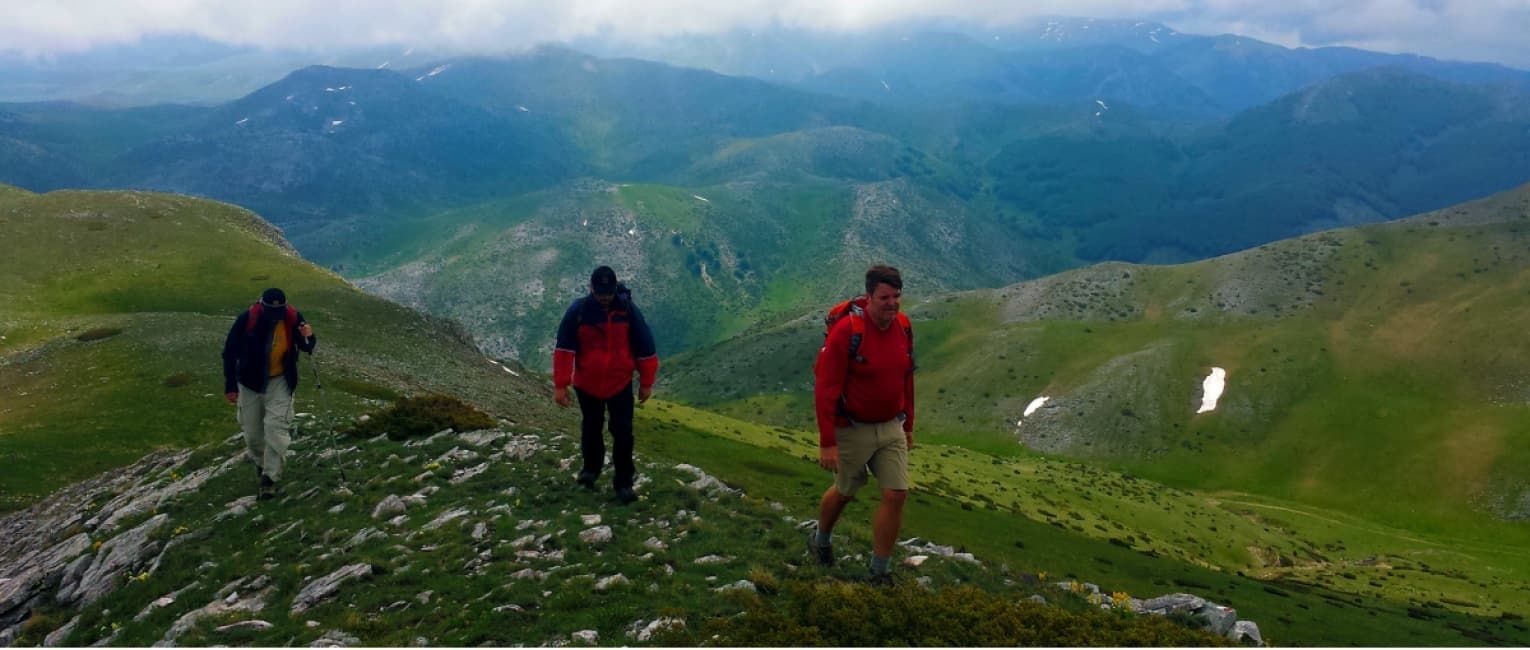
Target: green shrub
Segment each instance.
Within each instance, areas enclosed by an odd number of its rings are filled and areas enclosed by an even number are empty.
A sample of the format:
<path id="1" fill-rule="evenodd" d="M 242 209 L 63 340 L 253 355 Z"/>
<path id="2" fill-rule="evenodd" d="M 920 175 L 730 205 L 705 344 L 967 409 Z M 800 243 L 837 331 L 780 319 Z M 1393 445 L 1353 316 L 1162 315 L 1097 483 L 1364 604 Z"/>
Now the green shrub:
<path id="1" fill-rule="evenodd" d="M 77 341 L 86 342 L 99 340 L 115 336 L 122 333 L 123 329 L 112 327 L 97 327 L 85 331 L 76 336 Z"/>
<path id="2" fill-rule="evenodd" d="M 429 435 L 450 428 L 460 432 L 494 427 L 497 423 L 486 414 L 467 403 L 455 398 L 441 395 L 428 396 L 401 399 L 388 409 L 374 414 L 367 422 L 358 422 L 345 433 L 357 437 L 372 437 L 385 432 L 392 440 L 402 440 L 410 437 Z"/>

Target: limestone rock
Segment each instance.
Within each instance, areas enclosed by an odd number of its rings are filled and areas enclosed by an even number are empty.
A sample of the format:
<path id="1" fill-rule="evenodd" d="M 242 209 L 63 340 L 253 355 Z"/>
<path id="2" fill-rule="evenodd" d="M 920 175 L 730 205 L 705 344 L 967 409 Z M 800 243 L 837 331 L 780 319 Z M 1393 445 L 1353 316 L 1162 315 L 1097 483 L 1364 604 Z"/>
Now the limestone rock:
<path id="1" fill-rule="evenodd" d="M 310 643 L 309 647 L 314 648 L 324 648 L 347 647 L 358 645 L 361 643 L 360 639 L 354 636 L 350 635 L 338 630 L 330 630 L 318 639 Z"/>
<path id="2" fill-rule="evenodd" d="M 623 574 L 617 574 L 600 579 L 596 584 L 595 591 L 605 591 L 617 585 L 626 584 L 630 582 Z"/>
<path id="3" fill-rule="evenodd" d="M 613 533 L 610 526 L 599 526 L 582 531 L 579 536 L 580 540 L 588 544 L 603 544 L 609 542 L 613 539 Z"/>
<path id="4" fill-rule="evenodd" d="M 266 621 L 257 619 L 252 619 L 225 625 L 215 628 L 215 632 L 223 633 L 246 630 L 250 630 L 259 631 L 269 629 L 274 625 Z"/>
<path id="5" fill-rule="evenodd" d="M 300 614 L 337 593 L 341 584 L 351 579 L 372 575 L 373 567 L 369 564 L 353 564 L 341 568 L 321 578 L 315 580 L 301 590 L 294 598 L 291 608 L 291 612 L 294 616 Z"/>
<path id="6" fill-rule="evenodd" d="M 43 647 L 56 647 L 62 644 L 65 639 L 75 631 L 81 617 L 77 615 L 64 625 L 49 633 L 45 638 L 43 642 Z"/>
<path id="7" fill-rule="evenodd" d="M 1260 647 L 1265 645 L 1260 632 L 1258 625 L 1252 621 L 1242 620 L 1237 620 L 1227 635 L 1227 637 L 1237 643 L 1250 643 Z"/>
<path id="8" fill-rule="evenodd" d="M 92 603 L 114 590 L 123 576 L 139 566 L 146 557 L 158 550 L 157 543 L 151 540 L 151 535 L 170 520 L 167 514 L 159 514 L 103 544 L 90 566 L 80 578 L 78 583 L 61 586 L 58 601 L 83 606 Z"/>
<path id="9" fill-rule="evenodd" d="M 408 509 L 402 499 L 396 495 L 389 495 L 375 507 L 372 513 L 372 519 L 379 519 L 403 513 Z"/>

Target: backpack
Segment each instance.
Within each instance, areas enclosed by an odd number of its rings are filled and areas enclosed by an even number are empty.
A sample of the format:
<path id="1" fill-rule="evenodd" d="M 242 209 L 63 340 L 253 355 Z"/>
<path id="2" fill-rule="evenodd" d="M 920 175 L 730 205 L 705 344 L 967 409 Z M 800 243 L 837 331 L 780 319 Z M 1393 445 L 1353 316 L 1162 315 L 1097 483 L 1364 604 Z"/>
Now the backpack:
<path id="1" fill-rule="evenodd" d="M 824 334 L 825 340 L 836 323 L 847 317 L 851 317 L 851 336 L 849 344 L 849 357 L 855 361 L 863 364 L 867 361 L 858 353 L 865 331 L 865 311 L 869 297 L 861 295 L 839 303 L 829 309 L 824 318 L 825 325 Z M 912 367 L 914 359 L 913 338 L 910 320 L 901 310 L 897 315 L 897 323 L 908 338 L 908 351 Z"/>
<path id="2" fill-rule="evenodd" d="M 245 331 L 247 335 L 253 335 L 257 324 L 264 308 L 262 303 L 256 302 L 249 308 Z M 285 311 L 284 320 L 289 329 L 293 329 L 297 327 L 298 323 L 298 313 L 296 309 L 289 304 L 284 306 Z"/>

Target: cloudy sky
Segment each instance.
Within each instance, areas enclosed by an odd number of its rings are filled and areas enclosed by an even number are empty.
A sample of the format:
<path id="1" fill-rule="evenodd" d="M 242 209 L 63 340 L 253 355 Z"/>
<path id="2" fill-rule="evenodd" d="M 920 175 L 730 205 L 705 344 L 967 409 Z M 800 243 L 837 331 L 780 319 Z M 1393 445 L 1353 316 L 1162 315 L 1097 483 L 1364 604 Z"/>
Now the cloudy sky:
<path id="1" fill-rule="evenodd" d="M 1236 33 L 1288 46 L 1347 45 L 1388 52 L 1412 52 L 1441 58 L 1497 62 L 1530 70 L 1530 0 L 878 0 L 456 0 L 6 0 L 0 26 L 0 48 L 39 56 L 82 50 L 98 44 L 131 43 L 144 34 L 191 33 L 226 42 L 278 47 L 327 48 L 371 44 L 403 44 L 431 47 L 502 50 L 595 34 L 628 39 L 779 24 L 830 30 L 854 30 L 922 16 L 956 16 L 1002 25 L 1042 14 L 1156 20 L 1185 32 L 1207 34 Z"/>

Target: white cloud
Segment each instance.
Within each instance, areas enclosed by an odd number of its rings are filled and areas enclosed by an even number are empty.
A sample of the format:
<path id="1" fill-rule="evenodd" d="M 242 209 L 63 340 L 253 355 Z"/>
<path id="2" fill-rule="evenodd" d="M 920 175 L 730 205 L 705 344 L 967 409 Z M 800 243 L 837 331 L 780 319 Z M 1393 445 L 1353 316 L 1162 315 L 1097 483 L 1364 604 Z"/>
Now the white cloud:
<path id="1" fill-rule="evenodd" d="M 1044 14 L 1158 20 L 1189 33 L 1236 33 L 1289 46 L 1347 44 L 1391 51 L 1411 51 L 1438 57 L 1499 61 L 1530 68 L 1530 3 L 1525 0 L 1099 0 L 773 0 L 647 0 L 567 0 L 549 3 L 538 0 L 335 0 L 317 5 L 309 0 L 134 0 L 9 0 L 0 29 L 0 47 L 36 54 L 76 51 L 98 44 L 129 43 L 146 34 L 191 33 L 230 43 L 318 49 L 381 44 L 408 44 L 460 50 L 515 50 L 539 43 L 594 35 L 627 39 L 780 25 L 831 30 L 856 30 L 924 16 L 952 16 L 1001 25 Z"/>

